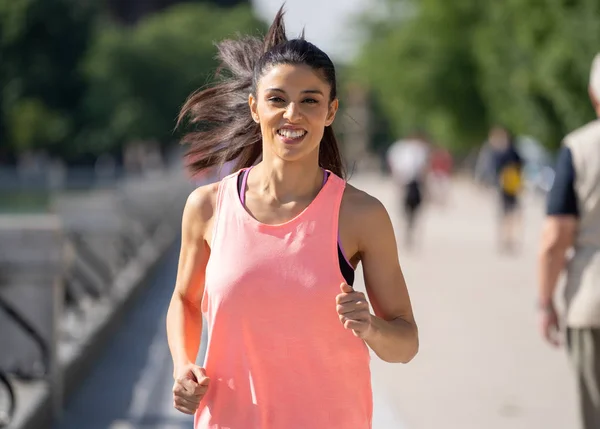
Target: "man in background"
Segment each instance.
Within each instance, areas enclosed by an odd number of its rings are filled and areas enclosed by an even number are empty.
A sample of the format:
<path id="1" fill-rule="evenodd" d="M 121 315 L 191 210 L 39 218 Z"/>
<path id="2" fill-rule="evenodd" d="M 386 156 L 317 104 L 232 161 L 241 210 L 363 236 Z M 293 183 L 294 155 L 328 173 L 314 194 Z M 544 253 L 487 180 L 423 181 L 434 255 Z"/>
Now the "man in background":
<path id="1" fill-rule="evenodd" d="M 600 429 L 600 120 L 595 120 L 565 137 L 557 161 L 555 180 L 548 196 L 547 214 L 543 230 L 539 261 L 539 276 L 538 305 L 541 333 L 550 344 L 559 345 L 559 319 L 553 300 L 556 285 L 562 270 L 566 269 L 564 296 L 565 309 L 562 321 L 565 327 L 566 347 L 572 362 L 577 382 L 582 425 L 584 429 Z M 593 61 L 589 85 L 589 94 L 596 113 L 600 118 L 600 53 Z M 572 255 L 567 259 L 567 252 L 572 249 Z"/>
<path id="2" fill-rule="evenodd" d="M 425 194 L 425 183 L 429 167 L 430 145 L 423 133 L 419 132 L 411 136 L 393 143 L 388 150 L 387 159 L 393 179 L 399 189 L 402 203 L 405 223 L 405 245 L 409 248 L 413 246 L 417 219 L 420 213 Z"/>

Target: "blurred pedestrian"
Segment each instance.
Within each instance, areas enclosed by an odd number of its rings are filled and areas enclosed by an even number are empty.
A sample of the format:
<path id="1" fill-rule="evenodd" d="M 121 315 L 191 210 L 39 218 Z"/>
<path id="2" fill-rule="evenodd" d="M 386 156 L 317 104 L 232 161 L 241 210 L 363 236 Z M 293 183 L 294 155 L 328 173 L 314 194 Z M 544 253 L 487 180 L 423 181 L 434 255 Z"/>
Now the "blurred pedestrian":
<path id="1" fill-rule="evenodd" d="M 479 149 L 474 167 L 473 176 L 474 182 L 483 189 L 490 189 L 495 188 L 496 179 L 493 162 L 493 149 L 487 139 Z"/>
<path id="2" fill-rule="evenodd" d="M 448 150 L 440 146 L 436 146 L 431 150 L 430 163 L 430 175 L 428 182 L 434 196 L 434 200 L 441 205 L 445 205 L 449 199 L 450 184 L 453 167 L 453 161 L 452 156 Z"/>
<path id="3" fill-rule="evenodd" d="M 582 429 L 600 429 L 600 120 L 595 120 L 564 137 L 557 160 L 555 179 L 548 195 L 547 214 L 542 236 L 539 263 L 539 303 L 540 325 L 543 337 L 553 345 L 560 345 L 561 324 L 565 326 L 566 345 L 574 368 L 578 389 Z M 600 53 L 593 60 L 589 88 L 589 94 L 596 113 L 600 118 Z M 566 271 L 564 292 L 565 312 L 561 323 L 554 302 L 555 289 L 562 270 Z M 573 251 L 567 259 L 568 250 Z"/>
<path id="4" fill-rule="evenodd" d="M 408 249 L 414 245 L 414 237 L 416 233 L 417 223 L 426 194 L 426 182 L 429 170 L 430 152 L 430 146 L 428 140 L 421 131 L 406 138 L 397 141 L 390 146 L 387 153 L 387 159 L 394 182 L 398 188 L 403 209 L 405 228 L 404 243 Z"/>
<path id="5" fill-rule="evenodd" d="M 346 183 L 340 154 L 332 128 L 338 105 L 335 70 L 327 54 L 303 39 L 286 40 L 281 9 L 263 41 L 250 37 L 222 42 L 218 47 L 220 60 L 228 72 L 215 86 L 192 95 L 183 108 L 180 118 L 190 115 L 195 122 L 210 122 L 214 126 L 185 137 L 194 158 L 191 170 L 201 170 L 220 161 L 238 159 L 238 169 L 217 183 L 196 189 L 188 198 L 183 216 L 181 253 L 175 289 L 167 316 L 167 333 L 174 366 L 174 407 L 184 413 L 195 413 L 195 428 L 326 429 L 336 427 L 369 429 L 372 421 L 372 399 L 369 346 L 383 361 L 408 363 L 418 351 L 418 334 L 397 253 L 392 225 L 385 207 L 376 199 Z M 364 294 L 353 289 L 355 266 L 361 261 L 373 314 Z M 204 316 L 207 322 L 208 342 L 203 367 L 195 366 Z"/>
<path id="6" fill-rule="evenodd" d="M 501 126 L 497 126 L 492 128 L 489 134 L 488 142 L 491 149 L 490 156 L 491 165 L 495 180 L 495 184 L 498 195 L 499 210 L 498 243 L 500 251 L 511 252 L 516 249 L 519 234 L 522 234 L 521 225 L 520 197 L 523 187 L 523 161 L 515 145 L 514 137 L 509 130 Z"/>

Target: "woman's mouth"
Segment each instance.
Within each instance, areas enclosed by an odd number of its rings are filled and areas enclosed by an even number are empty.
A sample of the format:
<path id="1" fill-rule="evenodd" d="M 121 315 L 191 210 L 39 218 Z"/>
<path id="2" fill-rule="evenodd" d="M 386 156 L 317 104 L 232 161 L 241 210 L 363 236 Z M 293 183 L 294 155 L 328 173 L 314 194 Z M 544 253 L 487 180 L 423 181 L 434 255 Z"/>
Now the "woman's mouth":
<path id="1" fill-rule="evenodd" d="M 277 130 L 277 133 L 283 142 L 287 144 L 293 144 L 301 142 L 307 133 L 307 131 L 300 129 L 284 129 Z"/>

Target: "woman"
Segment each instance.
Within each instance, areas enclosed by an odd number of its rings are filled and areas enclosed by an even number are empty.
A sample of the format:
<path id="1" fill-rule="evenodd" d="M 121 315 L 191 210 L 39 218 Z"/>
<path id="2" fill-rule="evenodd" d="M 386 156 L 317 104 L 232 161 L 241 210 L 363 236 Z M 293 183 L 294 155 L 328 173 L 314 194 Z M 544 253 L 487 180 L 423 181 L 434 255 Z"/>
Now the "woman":
<path id="1" fill-rule="evenodd" d="M 191 169 L 197 171 L 231 159 L 238 159 L 237 171 L 217 183 L 196 189 L 188 198 L 183 216 L 181 253 L 175 289 L 167 316 L 168 339 L 174 364 L 174 407 L 182 412 L 195 415 L 195 428 L 268 429 L 371 428 L 372 404 L 368 346 L 386 362 L 409 362 L 418 351 L 418 336 L 388 214 L 378 200 L 344 183 L 340 153 L 331 127 L 338 107 L 334 66 L 326 54 L 303 39 L 286 41 L 281 9 L 263 42 L 253 38 L 220 43 L 219 58 L 229 72 L 221 82 L 192 96 L 183 107 L 179 120 L 188 116 L 201 128 L 184 139 L 190 146 Z M 358 262 L 363 264 L 366 287 L 375 315 L 371 314 L 365 296 L 351 287 Z M 202 315 L 207 320 L 208 342 L 203 368 L 195 365 L 202 329 Z"/>

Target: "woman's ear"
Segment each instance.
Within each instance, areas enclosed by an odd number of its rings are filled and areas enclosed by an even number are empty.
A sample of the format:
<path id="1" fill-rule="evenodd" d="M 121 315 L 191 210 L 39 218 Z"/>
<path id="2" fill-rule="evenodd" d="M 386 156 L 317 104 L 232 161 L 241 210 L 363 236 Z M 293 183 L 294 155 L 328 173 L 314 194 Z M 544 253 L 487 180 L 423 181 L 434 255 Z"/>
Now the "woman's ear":
<path id="1" fill-rule="evenodd" d="M 250 94 L 248 100 L 249 105 L 251 113 L 253 120 L 257 123 L 259 123 L 259 118 L 257 110 L 257 103 L 256 99 L 253 94 Z"/>
<path id="2" fill-rule="evenodd" d="M 337 112 L 339 107 L 339 100 L 336 98 L 330 103 L 326 120 L 326 126 L 330 126 L 334 121 Z"/>

